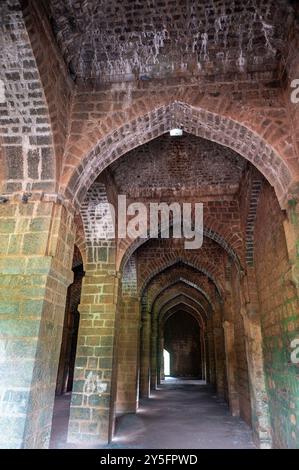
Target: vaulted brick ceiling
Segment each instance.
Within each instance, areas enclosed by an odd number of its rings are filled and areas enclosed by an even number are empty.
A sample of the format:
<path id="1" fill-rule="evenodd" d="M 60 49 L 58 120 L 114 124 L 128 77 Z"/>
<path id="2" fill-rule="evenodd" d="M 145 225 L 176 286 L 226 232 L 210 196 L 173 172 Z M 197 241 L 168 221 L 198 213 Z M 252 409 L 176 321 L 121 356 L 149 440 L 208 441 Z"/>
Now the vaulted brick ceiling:
<path id="1" fill-rule="evenodd" d="M 184 133 L 183 137 L 172 137 L 166 134 L 151 141 L 129 152 L 111 165 L 109 170 L 113 175 L 118 191 L 133 196 L 150 194 L 152 197 L 154 191 L 181 190 L 187 189 L 196 193 L 206 195 L 212 193 L 234 193 L 238 190 L 241 177 L 247 161 L 232 150 L 205 139 Z"/>
<path id="2" fill-rule="evenodd" d="M 104 82 L 185 76 L 209 79 L 220 78 L 233 79 L 237 76 L 247 74 L 247 78 L 271 79 L 276 78 L 281 60 L 286 53 L 286 40 L 292 21 L 291 0 L 104 0 L 50 0 L 44 2 L 58 43 L 73 78 L 78 81 L 94 80 Z"/>

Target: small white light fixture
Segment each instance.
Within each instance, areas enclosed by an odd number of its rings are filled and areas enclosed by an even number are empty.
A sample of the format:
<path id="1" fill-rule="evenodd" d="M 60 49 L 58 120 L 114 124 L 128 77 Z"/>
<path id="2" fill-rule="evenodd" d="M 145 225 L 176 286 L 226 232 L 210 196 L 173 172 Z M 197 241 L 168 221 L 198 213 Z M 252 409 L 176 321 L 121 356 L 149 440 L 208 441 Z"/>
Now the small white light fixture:
<path id="1" fill-rule="evenodd" d="M 183 134 L 183 130 L 178 128 L 173 128 L 175 129 L 170 129 L 169 134 L 170 132 L 170 136 L 182 136 Z"/>

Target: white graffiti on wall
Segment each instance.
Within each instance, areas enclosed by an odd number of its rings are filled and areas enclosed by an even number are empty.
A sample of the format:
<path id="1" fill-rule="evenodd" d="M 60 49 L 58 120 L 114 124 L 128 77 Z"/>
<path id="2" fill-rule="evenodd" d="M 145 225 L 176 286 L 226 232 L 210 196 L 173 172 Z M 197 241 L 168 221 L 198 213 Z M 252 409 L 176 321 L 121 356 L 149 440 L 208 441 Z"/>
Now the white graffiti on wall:
<path id="1" fill-rule="evenodd" d="M 5 87 L 4 82 L 1 78 L 0 80 L 0 103 L 5 103 L 6 99 L 5 94 Z"/>
<path id="2" fill-rule="evenodd" d="M 11 391 L 4 391 L 0 395 L 0 414 L 3 416 L 11 416 L 20 415 L 26 411 L 26 404 L 27 406 L 26 400 L 22 395 L 22 393 Z"/>
<path id="3" fill-rule="evenodd" d="M 296 338 L 292 340 L 290 345 L 292 349 L 294 349 L 291 354 L 291 362 L 294 364 L 299 364 L 299 338 Z"/>
<path id="4" fill-rule="evenodd" d="M 88 376 L 85 382 L 83 390 L 84 395 L 98 394 L 100 397 L 107 389 L 107 384 L 106 382 L 102 382 L 99 376 L 99 375 L 94 372 L 89 372 Z"/>

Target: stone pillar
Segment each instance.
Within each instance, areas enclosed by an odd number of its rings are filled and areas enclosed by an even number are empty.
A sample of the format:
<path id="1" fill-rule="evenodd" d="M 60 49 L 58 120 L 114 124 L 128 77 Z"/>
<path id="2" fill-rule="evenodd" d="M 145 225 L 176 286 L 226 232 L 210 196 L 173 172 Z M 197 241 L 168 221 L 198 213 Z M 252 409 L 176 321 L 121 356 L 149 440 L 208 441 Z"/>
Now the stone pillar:
<path id="1" fill-rule="evenodd" d="M 0 206 L 0 377 L 0 448 L 47 448 L 49 444 L 56 384 L 57 372 L 63 327 L 67 287 L 72 281 L 73 274 L 71 270 L 74 242 L 73 214 L 71 209 L 50 200 L 34 195 L 27 201 L 11 200 Z"/>
<path id="2" fill-rule="evenodd" d="M 151 341 L 151 349 L 150 376 L 150 389 L 152 390 L 156 390 L 157 386 L 157 373 L 158 357 L 157 359 L 158 351 L 158 323 L 156 318 L 154 318 L 152 322 Z"/>
<path id="3" fill-rule="evenodd" d="M 164 338 L 163 327 L 160 323 L 159 340 L 158 342 L 159 346 L 159 355 L 158 368 L 159 372 L 158 377 L 158 384 L 160 384 L 162 379 L 163 380 L 165 379 L 164 370 Z"/>
<path id="4" fill-rule="evenodd" d="M 207 322 L 207 332 L 206 337 L 207 335 L 208 361 L 208 376 L 207 374 L 208 383 L 212 385 L 214 387 L 216 387 L 216 374 L 215 353 L 214 341 L 213 332 L 212 319 L 210 318 Z"/>
<path id="5" fill-rule="evenodd" d="M 277 374 L 277 379 L 269 374 L 266 368 L 266 377 L 268 385 L 271 417 L 276 415 L 277 411 L 275 404 L 275 389 L 279 388 L 283 389 L 287 386 L 288 390 L 280 406 L 284 409 L 283 418 L 279 420 L 282 424 L 280 431 L 273 436 L 273 446 L 283 448 L 299 448 L 299 382 L 298 378 L 299 366 L 298 361 L 299 317 L 299 202 L 299 196 L 298 192 L 299 184 L 297 181 L 296 186 L 295 195 L 296 199 L 288 200 L 287 209 L 285 213 L 286 217 L 283 223 L 290 269 L 286 274 L 284 280 L 284 284 L 287 300 L 285 301 L 283 317 L 281 320 L 281 336 L 279 340 L 276 344 L 281 363 L 282 375 Z M 283 375 L 283 362 L 288 373 Z"/>
<path id="6" fill-rule="evenodd" d="M 216 385 L 217 393 L 221 398 L 225 398 L 226 394 L 226 378 L 225 359 L 224 336 L 222 323 L 221 318 L 221 310 L 219 305 L 216 311 L 214 311 L 213 318 L 213 331 L 214 341 L 215 359 L 216 381 Z"/>
<path id="7" fill-rule="evenodd" d="M 206 380 L 207 374 L 207 368 L 206 353 L 205 334 L 204 330 L 201 326 L 200 333 L 200 337 L 201 357 L 201 378 L 202 380 Z"/>
<path id="8" fill-rule="evenodd" d="M 109 442 L 113 431 L 114 375 L 113 362 L 116 345 L 116 320 L 119 278 L 115 271 L 115 247 L 103 246 L 91 249 L 88 259 L 92 259 L 96 261 L 87 263 L 82 287 L 81 302 L 78 309 L 80 313 L 80 324 L 79 328 L 70 416 L 68 435 L 68 442 L 82 442 L 101 445 Z"/>
<path id="9" fill-rule="evenodd" d="M 216 388 L 218 396 L 225 399 L 225 394 L 224 371 L 224 361 L 223 354 L 224 356 L 223 345 L 223 329 L 220 327 L 214 327 L 213 331 L 214 335 L 215 360 L 216 378 Z"/>
<path id="10" fill-rule="evenodd" d="M 296 199 L 295 199 L 288 202 L 288 207 L 286 212 L 287 216 L 283 223 L 289 260 L 291 268 L 290 271 L 290 281 L 293 283 L 297 290 L 299 296 L 299 213 L 299 207 L 298 203 Z"/>
<path id="11" fill-rule="evenodd" d="M 224 333 L 225 350 L 226 360 L 226 368 L 227 378 L 228 392 L 229 404 L 230 410 L 233 416 L 240 416 L 239 398 L 239 394 L 237 389 L 236 378 L 236 360 L 234 340 L 234 324 L 226 319 L 223 323 Z"/>
<path id="12" fill-rule="evenodd" d="M 140 398 L 148 398 L 150 394 L 150 317 L 147 313 L 142 320 L 141 334 L 140 357 Z"/>
<path id="13" fill-rule="evenodd" d="M 262 344 L 262 333 L 259 315 L 253 305 L 249 302 L 247 281 L 244 276 L 241 291 L 241 313 L 244 325 L 245 341 L 246 353 L 248 368 L 249 381 L 251 404 L 252 424 L 254 440 L 260 448 L 272 448 L 272 443 L 269 410 L 268 399 L 265 380 L 263 355 Z M 251 283 L 255 280 L 251 278 Z"/>
<path id="14" fill-rule="evenodd" d="M 206 370 L 206 374 L 205 378 L 206 382 L 210 384 L 211 383 L 210 368 L 209 348 L 208 338 L 208 336 L 207 332 L 204 336 L 205 348 L 205 352 L 206 364 L 205 368 Z"/>
<path id="15" fill-rule="evenodd" d="M 246 351 L 248 366 L 249 379 L 251 396 L 252 420 L 252 425 L 254 433 L 254 441 L 262 448 L 271 448 L 271 440 L 270 423 L 268 401 L 265 382 L 262 353 L 262 337 L 260 323 L 255 318 L 250 318 L 250 313 L 246 312 L 242 312 L 244 324 Z"/>
<path id="16" fill-rule="evenodd" d="M 120 328 L 118 340 L 118 359 L 116 411 L 117 414 L 130 413 L 136 412 L 138 405 L 137 388 L 138 366 L 139 343 L 140 337 L 140 300 L 137 296 L 127 295 L 123 295 L 121 304 L 120 323 Z"/>

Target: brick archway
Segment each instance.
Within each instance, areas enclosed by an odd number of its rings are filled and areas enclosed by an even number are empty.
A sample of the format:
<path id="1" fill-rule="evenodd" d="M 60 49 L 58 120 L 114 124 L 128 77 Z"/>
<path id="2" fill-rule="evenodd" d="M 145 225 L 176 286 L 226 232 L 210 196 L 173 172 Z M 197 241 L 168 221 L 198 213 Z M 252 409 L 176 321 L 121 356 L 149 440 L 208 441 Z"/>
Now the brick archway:
<path id="1" fill-rule="evenodd" d="M 188 294 L 182 290 L 175 291 L 175 295 L 163 300 L 163 296 L 167 296 L 175 286 L 180 286 L 181 290 L 185 286 L 192 291 L 192 290 L 196 291 L 197 295 L 203 298 L 209 308 L 213 311 L 213 305 L 212 301 L 207 293 L 203 289 L 196 285 L 183 278 L 174 281 L 163 287 L 157 294 L 153 300 L 151 304 L 151 310 L 152 312 L 156 310 L 156 306 L 159 311 L 166 303 L 171 301 L 180 295 L 184 295 L 192 300 L 196 300 Z M 201 307 L 205 312 L 208 318 L 208 313 L 202 304 Z"/>
<path id="2" fill-rule="evenodd" d="M 212 265 L 210 266 L 206 266 L 196 263 L 192 263 L 192 262 L 182 258 L 176 258 L 170 261 L 168 260 L 162 260 L 162 263 L 158 266 L 156 266 L 156 269 L 151 272 L 151 275 L 146 278 L 143 283 L 139 290 L 141 296 L 142 296 L 150 283 L 155 277 L 167 269 L 173 267 L 180 264 L 180 262 L 184 266 L 189 267 L 207 276 L 208 279 L 214 284 L 217 291 L 221 298 L 223 291 L 223 287 L 215 277 L 213 273 L 215 269 Z"/>
<path id="3" fill-rule="evenodd" d="M 65 185 L 61 190 L 79 207 L 88 189 L 100 173 L 109 165 L 127 152 L 165 133 L 171 128 L 180 127 L 186 132 L 215 142 L 230 148 L 238 153 L 253 164 L 265 177 L 275 189 L 277 197 L 281 201 L 284 197 L 293 180 L 291 171 L 285 162 L 274 148 L 257 133 L 245 125 L 229 117 L 200 108 L 196 108 L 188 104 L 178 101 L 158 106 L 150 111 L 132 120 L 112 129 L 88 152 L 82 160 L 78 161 L 78 165 L 74 167 L 69 177 L 65 176 Z M 68 159 L 72 158 L 69 154 Z"/>
<path id="4" fill-rule="evenodd" d="M 178 284 L 185 284 L 189 288 L 195 289 L 199 294 L 204 296 L 208 303 L 212 304 L 211 298 L 214 298 L 214 291 L 215 285 L 213 285 L 212 290 L 208 289 L 208 285 L 203 285 L 202 282 L 197 281 L 196 277 L 188 277 L 186 272 L 182 275 L 178 275 L 165 277 L 165 284 L 158 282 L 156 285 L 154 277 L 153 284 L 149 283 L 143 295 L 147 297 L 147 301 L 149 305 L 153 306 L 160 295 L 161 295 L 169 289 Z M 218 293 L 217 299 L 222 301 L 222 298 Z M 163 275 L 163 270 L 158 274 Z"/>
<path id="5" fill-rule="evenodd" d="M 225 238 L 225 237 L 216 232 L 209 227 L 205 225 L 204 227 L 203 234 L 205 237 L 211 239 L 224 249 L 229 256 L 234 260 L 238 269 L 242 270 L 242 266 L 240 258 L 234 249 L 230 244 Z M 127 251 L 123 253 L 123 255 L 118 258 L 117 268 L 121 273 L 131 257 L 136 251 L 139 248 L 148 241 L 152 239 L 149 238 L 145 238 L 141 239 L 133 240 L 132 244 L 128 247 Z M 180 261 L 184 262 L 186 260 L 190 265 L 190 263 L 196 267 L 198 264 L 196 261 L 196 254 L 194 257 L 192 251 L 188 251 L 184 250 L 184 254 L 181 258 L 177 258 L 169 263 Z M 152 272 L 155 272 L 157 268 L 156 266 L 151 266 Z M 214 270 L 211 264 L 210 268 L 211 274 Z"/>
<path id="6" fill-rule="evenodd" d="M 205 323 L 203 319 L 201 314 L 200 309 L 192 305 L 193 304 L 188 301 L 188 299 L 183 299 L 179 301 L 174 305 L 170 306 L 169 308 L 163 309 L 159 312 L 159 323 L 160 325 L 164 325 L 171 316 L 177 312 L 180 308 L 182 305 L 184 309 L 184 310 L 194 317 L 198 322 L 200 327 L 204 329 L 205 329 Z"/>
<path id="7" fill-rule="evenodd" d="M 158 317 L 162 311 L 170 304 L 174 302 L 178 303 L 182 298 L 186 299 L 192 303 L 196 304 L 199 309 L 204 313 L 207 320 L 209 317 L 209 313 L 199 300 L 192 297 L 185 292 L 183 291 L 178 291 L 175 296 L 172 297 L 163 301 L 159 304 L 158 304 L 156 310 L 155 308 L 156 314 Z M 168 286 L 168 289 L 172 287 L 174 286 Z M 201 291 L 202 295 L 204 295 Z"/>

